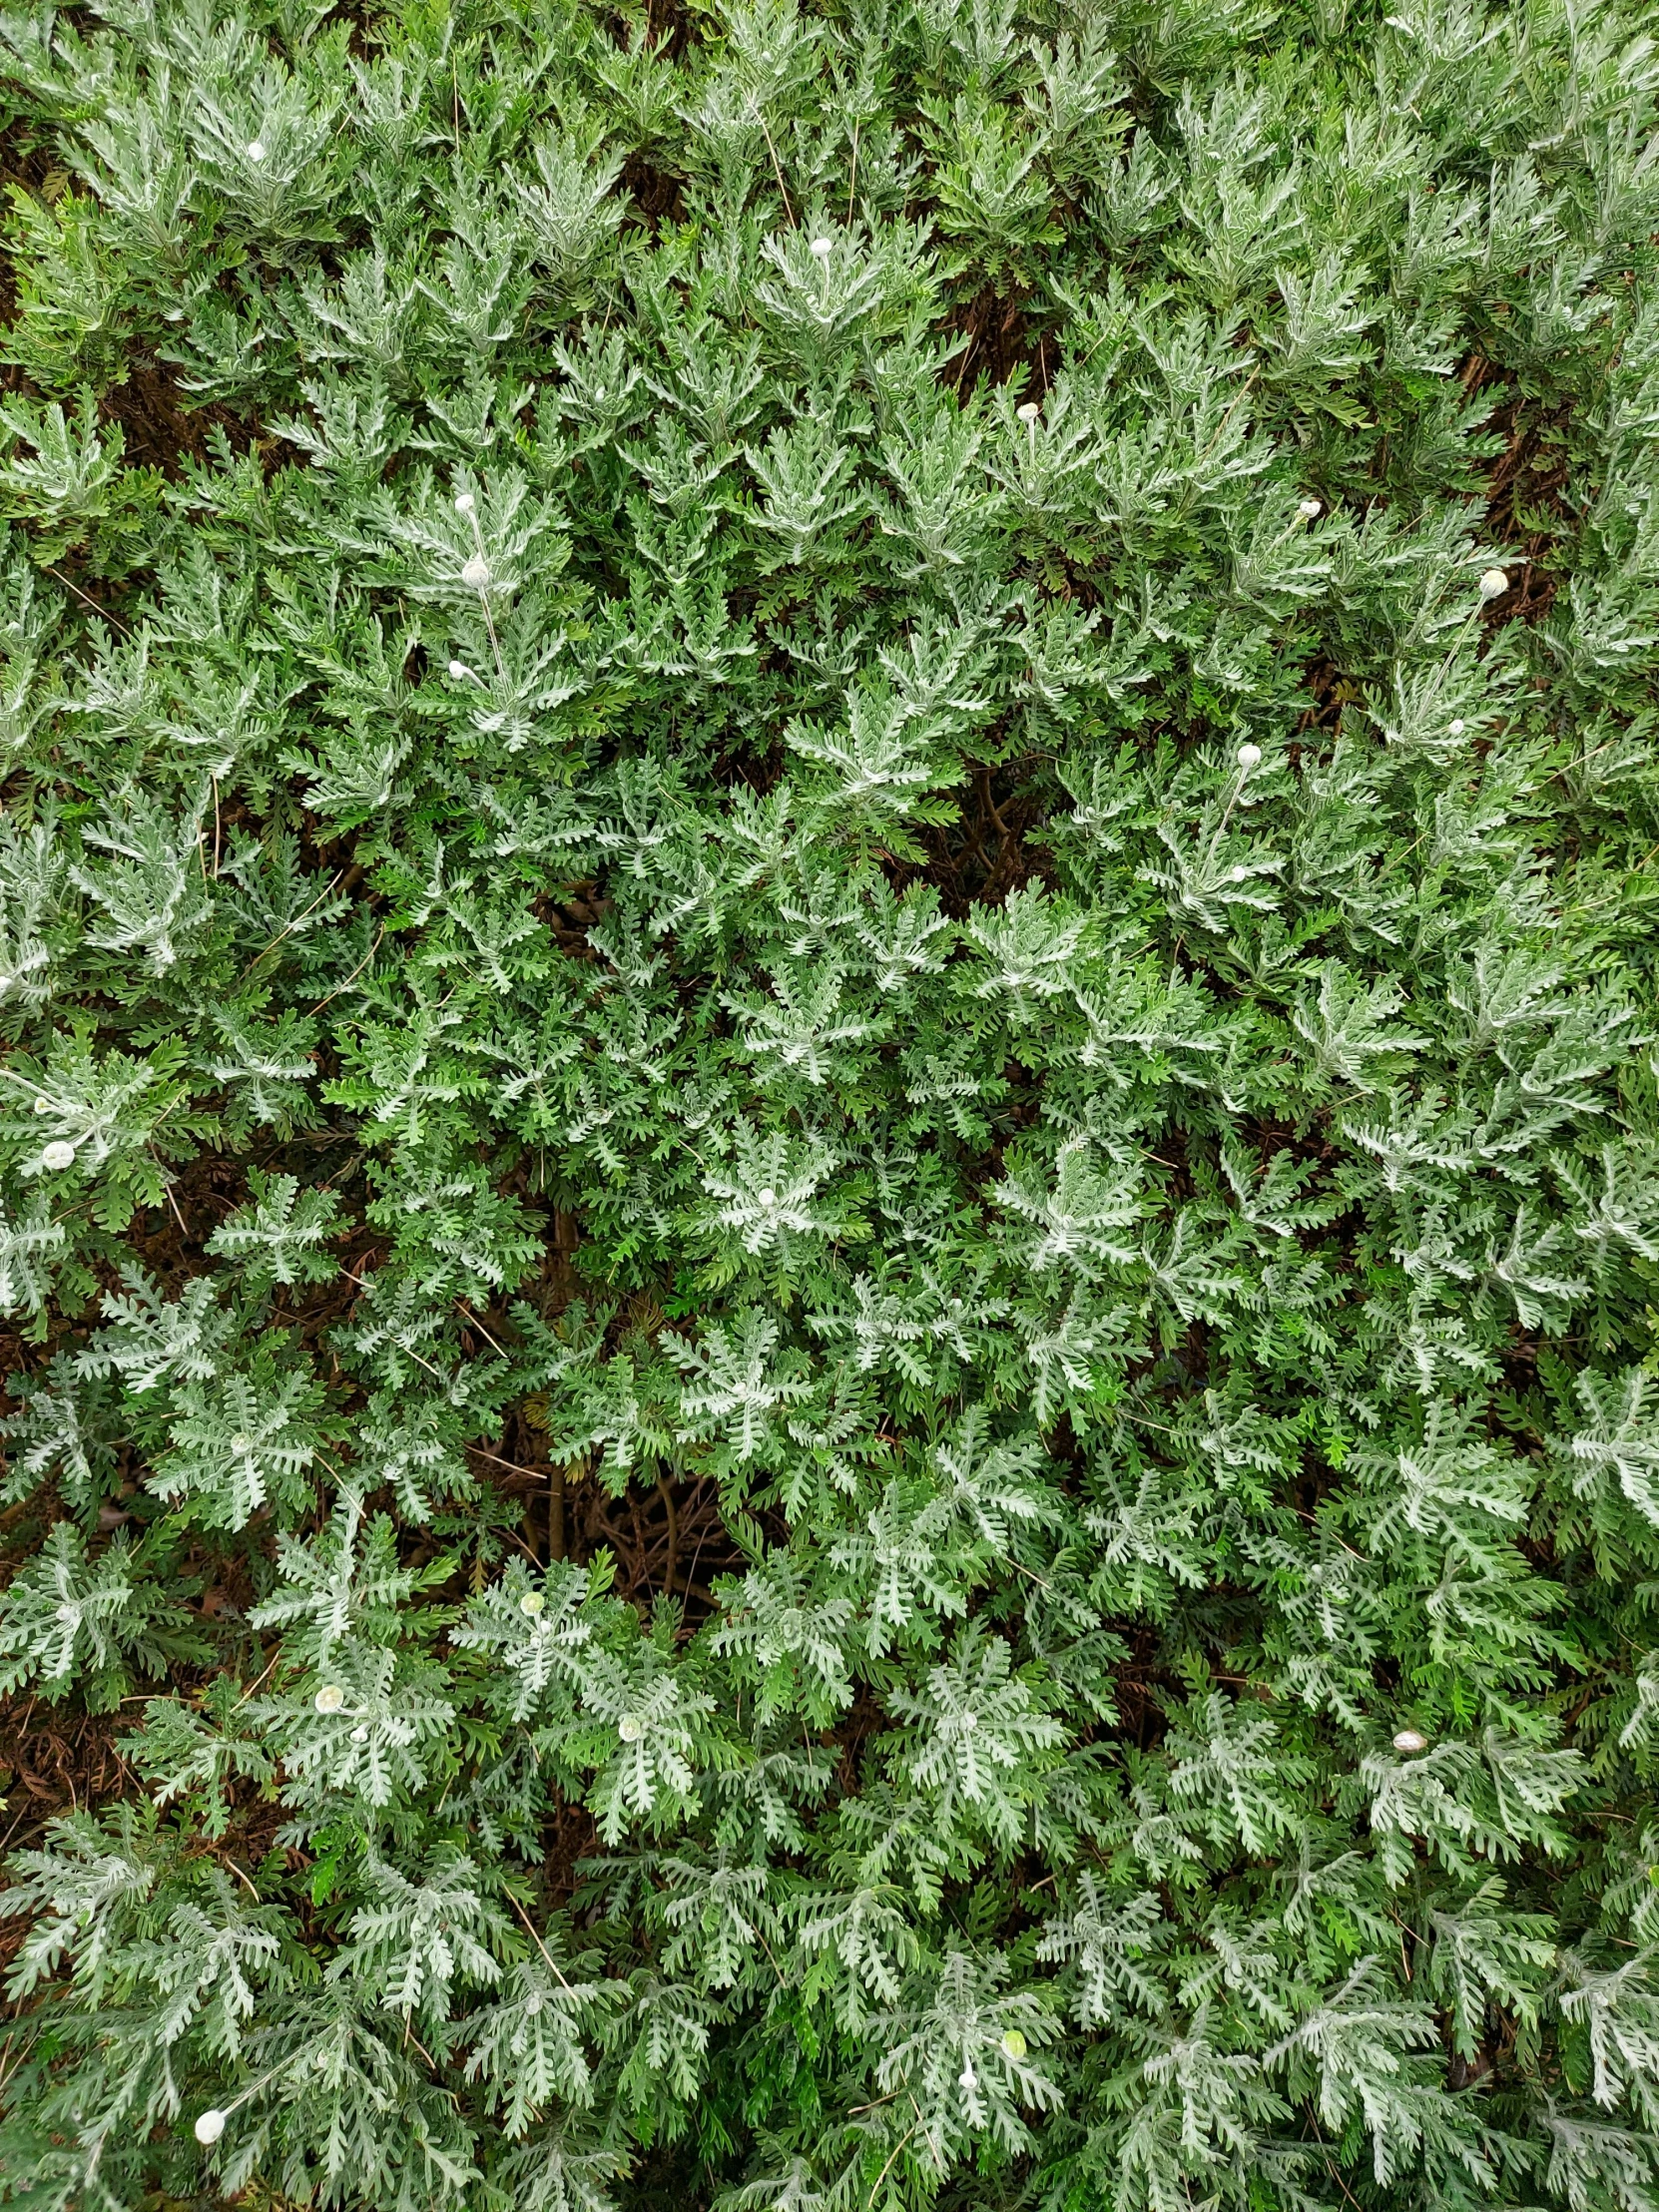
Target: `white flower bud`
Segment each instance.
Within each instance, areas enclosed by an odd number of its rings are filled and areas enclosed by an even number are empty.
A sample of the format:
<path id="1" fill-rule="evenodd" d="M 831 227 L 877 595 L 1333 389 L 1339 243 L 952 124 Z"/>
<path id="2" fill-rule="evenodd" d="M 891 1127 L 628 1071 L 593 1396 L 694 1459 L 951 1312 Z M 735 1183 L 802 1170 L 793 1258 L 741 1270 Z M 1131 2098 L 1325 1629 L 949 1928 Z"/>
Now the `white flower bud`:
<path id="1" fill-rule="evenodd" d="M 1305 520 L 1314 520 L 1323 511 L 1321 500 L 1309 497 L 1299 502 L 1298 515 Z"/>
<path id="2" fill-rule="evenodd" d="M 359 1725 L 350 1730 L 349 1739 L 352 1744 L 360 1746 L 368 1742 L 369 1732 L 366 1726 Z"/>
<path id="3" fill-rule="evenodd" d="M 1234 864 L 1228 871 L 1229 879 L 1236 883 L 1246 881 L 1250 870 L 1243 864 Z"/>
<path id="4" fill-rule="evenodd" d="M 76 1149 L 72 1144 L 62 1141 L 54 1141 L 44 1147 L 41 1156 L 41 1165 L 51 1172 L 63 1172 L 75 1165 Z"/>
<path id="5" fill-rule="evenodd" d="M 1263 757 L 1261 749 L 1252 742 L 1240 746 L 1236 755 L 1239 766 L 1246 771 L 1252 770 L 1259 765 Z"/>
<path id="6" fill-rule="evenodd" d="M 56 1610 L 56 1618 L 60 1623 L 69 1624 L 79 1622 L 79 1609 L 72 1603 L 66 1602 L 59 1605 Z"/>
<path id="7" fill-rule="evenodd" d="M 758 1195 L 758 1203 L 764 1208 L 773 1208 L 777 1202 L 776 1192 L 769 1187 L 761 1190 Z"/>
<path id="8" fill-rule="evenodd" d="M 642 1722 L 635 1715 L 625 1715 L 618 1722 L 618 1733 L 622 1742 L 631 1744 L 638 1742 L 644 1733 Z"/>
<path id="9" fill-rule="evenodd" d="M 811 241 L 810 250 L 813 257 L 822 263 L 827 263 L 833 253 L 832 241 L 826 237 L 820 237 Z"/>
<path id="10" fill-rule="evenodd" d="M 227 2115 L 225 2111 L 215 2108 L 201 2112 L 194 2124 L 194 2131 L 197 2141 L 204 2146 L 210 2146 L 218 2142 L 223 2135 L 227 2122 Z"/>
<path id="11" fill-rule="evenodd" d="M 545 1609 L 546 1602 L 545 1595 L 539 1591 L 529 1590 L 522 1595 L 519 1601 L 520 1611 L 527 1616 L 534 1617 L 542 1613 Z"/>
<path id="12" fill-rule="evenodd" d="M 1494 567 L 1483 572 L 1479 580 L 1479 591 L 1482 601 L 1490 601 L 1502 595 L 1508 588 L 1509 579 L 1503 569 Z"/>
<path id="13" fill-rule="evenodd" d="M 1410 1729 L 1403 1729 L 1395 1734 L 1392 1739 L 1393 1748 L 1403 1753 L 1417 1753 L 1427 1749 L 1427 1739 L 1417 1731 Z"/>
<path id="14" fill-rule="evenodd" d="M 1466 729 L 1466 722 L 1461 718 L 1453 718 L 1449 724 L 1449 733 L 1456 738 L 1462 736 Z"/>
<path id="15" fill-rule="evenodd" d="M 963 1713 L 961 1717 L 961 1726 L 964 1732 L 971 1733 L 977 1731 L 978 1719 L 976 1712 L 970 1710 Z"/>
<path id="16" fill-rule="evenodd" d="M 257 165 L 264 162 L 266 155 L 266 147 L 257 139 L 249 143 L 246 151 L 249 160 Z"/>
<path id="17" fill-rule="evenodd" d="M 463 492 L 456 495 L 453 502 L 456 511 L 463 514 L 470 514 L 473 510 L 475 502 L 472 494 Z"/>
<path id="18" fill-rule="evenodd" d="M 970 2059 L 965 2064 L 958 2077 L 959 2085 L 965 2090 L 971 2092 L 977 2088 L 977 2078 Z"/>
<path id="19" fill-rule="evenodd" d="M 313 1702 L 317 1714 L 328 1715 L 340 1712 L 345 1702 L 345 1694 L 341 1686 L 330 1684 L 317 1689 Z"/>
<path id="20" fill-rule="evenodd" d="M 231 1437 L 231 1447 L 238 1452 L 248 1451 L 252 1441 L 246 1433 L 238 1432 Z"/>
<path id="21" fill-rule="evenodd" d="M 1017 419 L 1027 424 L 1034 424 L 1040 417 L 1040 406 L 1034 402 L 1025 402 L 1016 409 Z"/>
<path id="22" fill-rule="evenodd" d="M 461 571 L 461 581 L 471 589 L 481 592 L 491 583 L 491 571 L 486 561 L 480 556 L 475 555 L 466 562 Z"/>
<path id="23" fill-rule="evenodd" d="M 1028 2045 L 1024 2034 L 1018 2027 L 1009 2027 L 1001 2036 L 1000 2045 L 1005 2055 L 1016 2061 L 1026 2056 Z"/>
<path id="24" fill-rule="evenodd" d="M 33 1105 L 33 1111 L 38 1115 L 44 1115 L 52 1110 L 52 1103 L 45 1095 L 36 1096 Z"/>
<path id="25" fill-rule="evenodd" d="M 458 682 L 466 679 L 471 673 L 467 666 L 459 661 L 451 659 L 447 665 L 447 673 L 451 679 Z"/>

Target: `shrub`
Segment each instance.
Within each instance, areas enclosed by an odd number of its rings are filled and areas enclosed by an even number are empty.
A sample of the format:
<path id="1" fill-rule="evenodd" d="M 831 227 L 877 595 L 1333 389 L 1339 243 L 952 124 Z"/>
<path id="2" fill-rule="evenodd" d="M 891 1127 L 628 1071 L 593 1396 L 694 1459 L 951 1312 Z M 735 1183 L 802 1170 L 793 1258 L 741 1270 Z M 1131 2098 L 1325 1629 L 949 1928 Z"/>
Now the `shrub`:
<path id="1" fill-rule="evenodd" d="M 222 2198 L 390 2212 L 716 2204 L 727 2212 L 1523 2206 L 1643 2212 L 1659 2201 L 1659 1462 L 1654 673 L 1659 571 L 1659 57 L 1633 0 L 1129 0 L 620 8 L 428 0 L 360 19 L 317 0 L 122 0 L 4 15 L 12 282 L 1 427 L 0 1295 L 13 1323 L 0 1674 L 17 1743 L 56 1717 L 122 1757 L 125 1786 L 45 1820 L 14 1780 L 1 2197 L 51 2211 Z"/>

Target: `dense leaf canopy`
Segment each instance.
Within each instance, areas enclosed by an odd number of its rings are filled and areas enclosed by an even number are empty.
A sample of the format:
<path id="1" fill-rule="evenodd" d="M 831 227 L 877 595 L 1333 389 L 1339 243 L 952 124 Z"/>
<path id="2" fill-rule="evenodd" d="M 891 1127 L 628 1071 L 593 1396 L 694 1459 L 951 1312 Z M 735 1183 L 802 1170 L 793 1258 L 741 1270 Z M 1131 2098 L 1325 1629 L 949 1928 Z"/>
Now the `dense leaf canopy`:
<path id="1" fill-rule="evenodd" d="M 61 2212 L 223 2200 L 358 2212 L 1403 2212 L 1414 2206 L 1653 2212 L 1659 2173 L 1659 1173 L 1655 690 L 1659 627 L 1659 51 L 1630 0 L 759 0 L 695 7 L 417 0 L 382 15 L 314 0 L 45 0 L 1 14 L 11 295 L 0 419 L 0 1297 L 11 1331 L 0 1537 L 9 1947 L 0 2200 Z M 30 1748 L 56 1730 L 106 1777 L 56 1805 Z"/>

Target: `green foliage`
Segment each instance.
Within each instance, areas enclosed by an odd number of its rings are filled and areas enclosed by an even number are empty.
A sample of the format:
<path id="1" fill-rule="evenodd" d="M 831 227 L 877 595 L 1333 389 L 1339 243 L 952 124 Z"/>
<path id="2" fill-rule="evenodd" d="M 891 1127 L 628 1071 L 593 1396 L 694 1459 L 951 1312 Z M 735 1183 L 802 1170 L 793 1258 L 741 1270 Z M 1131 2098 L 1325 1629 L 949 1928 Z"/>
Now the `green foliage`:
<path id="1" fill-rule="evenodd" d="M 589 2212 L 666 2203 L 740 2212 L 1659 2208 L 1659 1060 L 1654 958 L 1659 601 L 1659 53 L 1632 0 L 731 0 L 695 10 L 423 0 L 387 16 L 282 0 L 4 12 L 12 315 L 0 421 L 0 1304 L 10 1326 L 0 1682 L 19 1727 L 109 1715 L 129 1788 L 45 1824 L 15 1795 L 0 2200 L 56 2212 L 227 2200 L 385 2212 Z"/>

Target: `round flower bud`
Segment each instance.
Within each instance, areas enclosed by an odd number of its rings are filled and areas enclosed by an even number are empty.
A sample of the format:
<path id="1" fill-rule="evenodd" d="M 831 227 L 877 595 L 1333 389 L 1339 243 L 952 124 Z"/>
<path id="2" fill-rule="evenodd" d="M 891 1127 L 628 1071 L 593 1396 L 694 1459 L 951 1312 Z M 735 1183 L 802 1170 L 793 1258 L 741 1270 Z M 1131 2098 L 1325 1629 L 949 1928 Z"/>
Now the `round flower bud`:
<path id="1" fill-rule="evenodd" d="M 44 1147 L 41 1156 L 41 1166 L 52 1172 L 65 1172 L 74 1165 L 76 1157 L 76 1147 L 64 1141 L 54 1141 Z"/>
<path id="2" fill-rule="evenodd" d="M 1034 402 L 1026 402 L 1019 406 L 1016 412 L 1018 419 L 1028 424 L 1033 424 L 1039 419 L 1041 410 L 1038 404 Z"/>
<path id="3" fill-rule="evenodd" d="M 519 1606 L 522 1613 L 531 1617 L 541 1614 L 545 1609 L 546 1602 L 545 1595 L 539 1591 L 529 1590 L 522 1595 L 519 1601 Z"/>
<path id="4" fill-rule="evenodd" d="M 366 1726 L 358 1725 L 350 1731 L 349 1739 L 352 1744 L 360 1746 L 368 1741 L 369 1732 Z"/>
<path id="5" fill-rule="evenodd" d="M 827 263 L 833 253 L 832 241 L 826 237 L 820 237 L 813 240 L 810 245 L 810 252 L 814 258 L 823 263 Z"/>
<path id="6" fill-rule="evenodd" d="M 1402 1729 L 1392 1737 L 1393 1748 L 1403 1753 L 1417 1753 L 1427 1749 L 1427 1739 L 1417 1731 L 1410 1729 Z"/>
<path id="7" fill-rule="evenodd" d="M 773 1208 L 777 1202 L 775 1191 L 771 1187 L 762 1189 L 758 1195 L 758 1201 L 764 1208 Z"/>
<path id="8" fill-rule="evenodd" d="M 1023 2032 L 1016 2027 L 1009 2027 L 1001 2036 L 1000 2045 L 1005 2055 L 1011 2059 L 1018 2060 L 1025 2056 L 1028 2048 L 1027 2040 Z"/>
<path id="9" fill-rule="evenodd" d="M 1500 568 L 1495 567 L 1483 572 L 1479 580 L 1479 591 L 1482 601 L 1490 601 L 1503 594 L 1507 590 L 1509 581 L 1506 572 Z"/>
<path id="10" fill-rule="evenodd" d="M 461 581 L 470 588 L 482 592 L 491 582 L 491 571 L 486 561 L 480 556 L 475 555 L 466 562 L 461 571 Z"/>
<path id="11" fill-rule="evenodd" d="M 618 1724 L 618 1736 L 623 1742 L 632 1744 L 638 1742 L 644 1733 L 641 1721 L 632 1714 L 621 1717 Z"/>
<path id="12" fill-rule="evenodd" d="M 1449 724 L 1449 733 L 1456 738 L 1462 736 L 1466 729 L 1466 722 L 1461 718 L 1453 718 Z"/>
<path id="13" fill-rule="evenodd" d="M 233 1434 L 231 1440 L 231 1445 L 234 1450 L 241 1452 L 250 1449 L 250 1437 L 245 1433 L 240 1432 Z"/>
<path id="14" fill-rule="evenodd" d="M 217 2108 L 203 2111 L 194 2122 L 194 2131 L 197 2141 L 204 2146 L 210 2146 L 218 2142 L 223 2135 L 227 2122 L 227 2112 Z"/>
<path id="15" fill-rule="evenodd" d="M 970 2059 L 964 2066 L 958 2077 L 959 2084 L 962 2088 L 971 2092 L 977 2087 L 977 2078 Z"/>
<path id="16" fill-rule="evenodd" d="M 453 502 L 456 511 L 463 514 L 470 514 L 474 507 L 474 499 L 472 494 L 463 492 L 456 495 Z"/>
<path id="17" fill-rule="evenodd" d="M 976 1731 L 978 1724 L 978 1718 L 976 1712 L 970 1710 L 963 1713 L 961 1717 L 961 1726 L 964 1732 L 971 1733 Z"/>
<path id="18" fill-rule="evenodd" d="M 465 664 L 452 659 L 447 666 L 447 672 L 450 678 L 455 681 L 464 680 L 470 673 Z"/>
<path id="19" fill-rule="evenodd" d="M 248 144 L 247 155 L 250 161 L 256 164 L 262 163 L 266 157 L 266 148 L 260 140 L 256 139 Z"/>
<path id="20" fill-rule="evenodd" d="M 1249 873 L 1248 868 L 1242 864 L 1234 864 L 1228 871 L 1229 879 L 1236 883 L 1245 881 Z"/>
<path id="21" fill-rule="evenodd" d="M 314 1709 L 318 1714 L 329 1715 L 339 1712 L 345 1703 L 345 1694 L 341 1686 L 330 1684 L 317 1689 L 313 1701 Z"/>
<path id="22" fill-rule="evenodd" d="M 1298 513 L 1305 521 L 1317 518 L 1322 511 L 1322 502 L 1316 498 L 1309 497 L 1299 502 Z"/>
<path id="23" fill-rule="evenodd" d="M 78 1620 L 78 1608 L 72 1603 L 66 1602 L 59 1605 L 56 1609 L 56 1618 L 60 1623 L 71 1624 Z"/>
<path id="24" fill-rule="evenodd" d="M 539 2014 L 543 2007 L 543 1997 L 538 1993 L 533 1995 L 526 2001 L 525 2010 L 527 2014 L 533 2016 Z"/>
<path id="25" fill-rule="evenodd" d="M 1261 749 L 1252 742 L 1240 746 L 1236 755 L 1239 766 L 1247 771 L 1252 770 L 1259 765 L 1263 757 Z"/>
<path id="26" fill-rule="evenodd" d="M 33 1111 L 38 1115 L 44 1115 L 52 1110 L 51 1100 L 42 1094 L 33 1101 Z"/>

